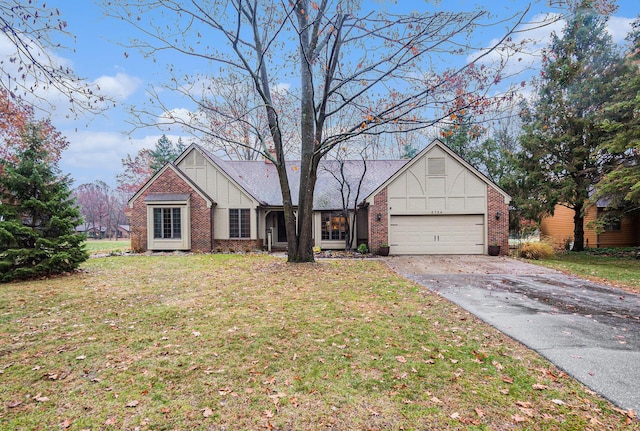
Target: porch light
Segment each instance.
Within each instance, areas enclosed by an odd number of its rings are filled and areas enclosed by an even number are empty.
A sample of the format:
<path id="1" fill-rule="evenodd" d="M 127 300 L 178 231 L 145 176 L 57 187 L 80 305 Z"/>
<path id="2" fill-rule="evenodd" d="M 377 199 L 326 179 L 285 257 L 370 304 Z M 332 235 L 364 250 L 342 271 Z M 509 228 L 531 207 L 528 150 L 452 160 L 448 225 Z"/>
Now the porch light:
<path id="1" fill-rule="evenodd" d="M 379 223 L 382 219 L 382 215 L 381 213 L 377 213 L 376 218 L 376 219 Z"/>
<path id="2" fill-rule="evenodd" d="M 501 218 L 502 214 L 500 211 L 497 211 L 495 216 L 496 220 L 499 220 Z"/>

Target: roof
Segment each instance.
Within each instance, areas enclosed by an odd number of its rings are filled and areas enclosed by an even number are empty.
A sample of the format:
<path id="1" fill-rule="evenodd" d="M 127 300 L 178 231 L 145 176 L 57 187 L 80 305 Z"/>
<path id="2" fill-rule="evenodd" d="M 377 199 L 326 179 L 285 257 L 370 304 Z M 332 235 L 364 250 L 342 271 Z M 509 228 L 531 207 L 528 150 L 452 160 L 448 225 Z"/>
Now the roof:
<path id="1" fill-rule="evenodd" d="M 363 174 L 366 162 L 366 170 L 358 198 L 360 202 L 375 190 L 401 168 L 410 160 L 348 160 L 344 161 L 330 160 L 322 160 L 318 167 L 316 184 L 314 194 L 314 210 L 334 210 L 343 208 L 341 186 L 340 164 L 344 163 L 344 176 L 346 183 L 350 185 L 351 191 L 348 206 L 353 208 L 359 181 Z M 264 161 L 252 161 L 224 160 L 217 157 L 202 147 L 195 145 L 198 149 L 248 193 L 264 206 L 282 206 L 283 202 L 277 170 L 275 165 Z M 298 195 L 300 180 L 300 168 L 301 162 L 297 160 L 287 160 L 286 163 L 290 188 L 294 205 L 298 205 Z"/>

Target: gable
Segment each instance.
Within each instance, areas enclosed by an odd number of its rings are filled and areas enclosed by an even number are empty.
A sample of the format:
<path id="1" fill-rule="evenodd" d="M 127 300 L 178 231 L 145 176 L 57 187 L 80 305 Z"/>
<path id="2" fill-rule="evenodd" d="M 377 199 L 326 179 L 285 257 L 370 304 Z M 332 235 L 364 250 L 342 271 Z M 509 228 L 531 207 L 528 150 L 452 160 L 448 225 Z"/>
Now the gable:
<path id="1" fill-rule="evenodd" d="M 206 202 L 207 208 L 215 204 L 211 197 L 199 187 L 177 167 L 171 163 L 168 163 L 153 176 L 131 197 L 128 203 L 129 207 L 133 208 L 135 201 L 142 196 L 146 196 L 147 192 L 170 193 L 181 193 L 183 189 L 180 185 L 182 183 L 199 195 Z"/>
<path id="2" fill-rule="evenodd" d="M 177 162 L 179 167 L 192 181 L 206 192 L 217 204 L 217 208 L 240 207 L 248 207 L 257 206 L 256 200 L 224 171 L 194 146 L 193 147 L 180 157 Z"/>
<path id="3" fill-rule="evenodd" d="M 391 181 L 388 186 L 388 203 L 392 213 L 397 214 L 425 213 L 430 214 L 457 213 L 482 213 L 486 210 L 487 194 L 486 184 L 465 166 L 438 146 L 434 146 L 431 150 L 423 154 L 409 166 L 406 170 Z"/>

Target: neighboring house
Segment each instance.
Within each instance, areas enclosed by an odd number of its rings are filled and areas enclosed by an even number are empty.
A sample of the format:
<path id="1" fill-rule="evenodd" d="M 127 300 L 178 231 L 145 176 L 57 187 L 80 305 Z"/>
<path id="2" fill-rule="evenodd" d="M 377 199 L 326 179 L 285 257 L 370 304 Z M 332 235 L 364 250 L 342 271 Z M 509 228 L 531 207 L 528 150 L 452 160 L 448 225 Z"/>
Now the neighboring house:
<path id="1" fill-rule="evenodd" d="M 372 252 L 377 252 L 382 244 L 389 244 L 391 254 L 486 254 L 489 243 L 501 245 L 503 254 L 508 252 L 508 205 L 511 197 L 439 141 L 435 140 L 411 160 L 366 160 L 367 168 L 358 202 L 359 211 L 356 225 L 357 243 L 366 243 Z M 270 243 L 273 247 L 286 247 L 283 205 L 276 168 L 270 161 L 223 161 L 196 144 L 192 144 L 172 163 L 166 165 L 135 193 L 129 202 L 132 245 L 133 250 L 188 250 L 204 252 L 230 250 L 240 251 L 264 248 Z M 346 233 L 339 182 L 332 175 L 340 162 L 327 160 L 320 163 L 314 199 L 313 231 L 315 246 L 325 249 L 344 249 Z M 345 162 L 345 176 L 355 190 L 362 175 L 364 163 L 361 159 Z M 299 162 L 287 161 L 288 174 L 295 205 L 300 174 Z"/>
<path id="2" fill-rule="evenodd" d="M 76 232 L 85 234 L 87 238 L 94 239 L 101 239 L 107 237 L 107 228 L 104 226 L 100 226 L 90 223 L 86 223 L 76 227 Z"/>
<path id="3" fill-rule="evenodd" d="M 640 246 L 640 218 L 637 214 L 633 215 L 627 215 L 618 222 L 605 224 L 603 232 L 598 233 L 594 225 L 595 221 L 606 209 L 606 205 L 602 200 L 595 204 L 588 204 L 585 209 L 584 222 L 584 248 L 625 247 Z M 553 216 L 546 217 L 541 221 L 540 230 L 541 236 L 550 239 L 554 246 L 558 248 L 565 248 L 573 242 L 574 232 L 574 210 L 561 205 L 555 205 Z"/>
<path id="4" fill-rule="evenodd" d="M 129 225 L 119 224 L 117 227 L 116 234 L 116 238 L 130 239 L 130 227 Z"/>

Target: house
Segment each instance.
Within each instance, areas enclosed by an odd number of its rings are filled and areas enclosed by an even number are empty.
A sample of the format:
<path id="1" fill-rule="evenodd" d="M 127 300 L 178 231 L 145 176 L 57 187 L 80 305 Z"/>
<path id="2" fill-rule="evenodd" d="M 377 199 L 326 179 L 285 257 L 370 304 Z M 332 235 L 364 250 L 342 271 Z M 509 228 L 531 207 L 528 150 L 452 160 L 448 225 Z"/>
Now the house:
<path id="1" fill-rule="evenodd" d="M 85 223 L 78 226 L 77 225 L 75 229 L 77 233 L 84 233 L 87 238 L 94 239 L 101 239 L 107 237 L 107 227 L 103 226 L 99 226 L 95 224 L 91 223 Z"/>
<path id="2" fill-rule="evenodd" d="M 640 217 L 636 214 L 625 215 L 620 221 L 607 223 L 601 233 L 597 231 L 594 224 L 598 217 L 606 211 L 606 202 L 601 200 L 595 203 L 588 203 L 585 209 L 583 225 L 584 229 L 584 248 L 629 247 L 640 246 Z M 553 216 L 549 216 L 542 219 L 540 227 L 540 232 L 542 237 L 550 239 L 554 246 L 558 248 L 564 248 L 572 243 L 574 234 L 574 210 L 562 205 L 555 205 Z"/>
<path id="3" fill-rule="evenodd" d="M 118 224 L 115 232 L 115 236 L 116 238 L 120 238 L 129 239 L 130 237 L 130 226 L 128 225 L 122 224 Z"/>
<path id="4" fill-rule="evenodd" d="M 389 244 L 391 254 L 486 254 L 489 243 L 502 245 L 502 254 L 508 251 L 508 205 L 511 197 L 440 141 L 435 140 L 411 160 L 367 160 L 364 178 L 364 162 L 360 160 L 347 161 L 344 165 L 344 178 L 356 189 L 358 181 L 363 178 L 361 191 L 357 202 L 359 210 L 356 222 L 357 242 L 368 244 L 370 250 L 376 252 L 382 244 Z M 267 246 L 286 247 L 283 205 L 276 168 L 270 161 L 236 161 L 222 160 L 196 144 L 192 144 L 172 163 L 167 164 L 136 192 L 129 201 L 132 248 L 136 250 L 188 250 L 206 252 L 211 251 L 260 249 Z M 340 162 L 327 160 L 320 163 L 314 200 L 313 233 L 315 246 L 325 249 L 344 249 L 346 229 L 339 181 L 334 176 Z M 300 179 L 299 162 L 286 161 L 292 193 L 296 193 Z M 355 205 L 352 197 L 349 208 Z"/>

